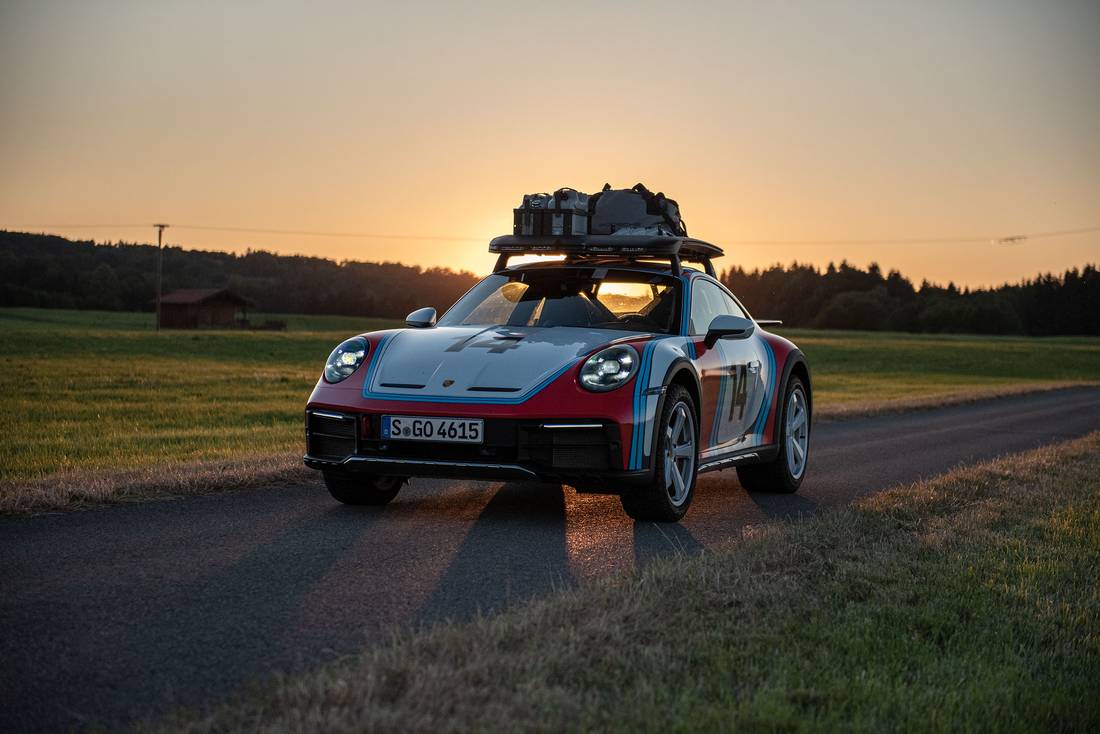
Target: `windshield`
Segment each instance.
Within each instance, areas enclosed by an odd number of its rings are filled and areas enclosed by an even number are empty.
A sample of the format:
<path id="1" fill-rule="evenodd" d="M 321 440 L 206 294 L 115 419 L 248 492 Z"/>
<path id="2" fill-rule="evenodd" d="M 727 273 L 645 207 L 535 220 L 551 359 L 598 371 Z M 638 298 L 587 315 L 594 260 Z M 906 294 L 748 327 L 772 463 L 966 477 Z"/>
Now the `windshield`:
<path id="1" fill-rule="evenodd" d="M 437 323 L 441 326 L 524 326 L 547 327 L 563 326 L 640 331 L 668 334 L 673 332 L 673 324 L 677 323 L 680 283 L 677 278 L 659 274 L 594 267 L 589 268 L 561 267 L 494 274 L 486 278 L 456 303 Z"/>

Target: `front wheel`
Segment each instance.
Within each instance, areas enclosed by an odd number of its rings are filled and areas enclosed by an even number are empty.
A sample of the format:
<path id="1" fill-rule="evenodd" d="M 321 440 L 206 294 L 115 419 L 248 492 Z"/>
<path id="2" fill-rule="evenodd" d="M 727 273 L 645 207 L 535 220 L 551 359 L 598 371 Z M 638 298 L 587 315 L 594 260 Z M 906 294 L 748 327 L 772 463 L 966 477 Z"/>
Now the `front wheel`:
<path id="1" fill-rule="evenodd" d="M 620 497 L 623 508 L 629 516 L 636 520 L 673 522 L 681 519 L 686 512 L 693 496 L 697 474 L 697 447 L 698 437 L 695 405 L 687 391 L 679 385 L 669 387 L 661 417 L 656 424 L 657 432 L 654 475 L 650 483 L 624 492 Z"/>
<path id="2" fill-rule="evenodd" d="M 744 488 L 750 491 L 782 493 L 793 493 L 798 490 L 805 475 L 809 454 L 810 409 L 805 386 L 800 378 L 792 376 L 789 381 L 778 420 L 781 427 L 778 453 L 775 459 L 765 464 L 738 466 L 737 471 L 739 480 Z"/>
<path id="3" fill-rule="evenodd" d="M 324 470 L 323 475 L 325 484 L 332 497 L 343 504 L 354 505 L 380 506 L 388 504 L 398 493 L 406 480 L 401 477 L 383 476 L 345 472 L 333 470 Z"/>

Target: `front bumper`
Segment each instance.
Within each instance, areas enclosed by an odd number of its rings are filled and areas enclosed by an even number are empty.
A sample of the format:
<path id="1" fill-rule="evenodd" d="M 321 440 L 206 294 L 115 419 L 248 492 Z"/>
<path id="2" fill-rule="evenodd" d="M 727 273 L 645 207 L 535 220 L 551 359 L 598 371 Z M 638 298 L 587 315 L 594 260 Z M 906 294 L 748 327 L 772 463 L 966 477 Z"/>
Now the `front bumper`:
<path id="1" fill-rule="evenodd" d="M 455 478 L 499 481 L 516 480 L 557 481 L 590 491 L 615 491 L 616 486 L 647 478 L 648 471 L 625 471 L 623 465 L 622 429 L 618 423 L 604 420 L 583 420 L 485 418 L 485 439 L 483 444 L 463 444 L 380 439 L 380 414 L 309 408 L 306 412 L 306 465 L 314 469 L 352 471 L 395 476 Z"/>

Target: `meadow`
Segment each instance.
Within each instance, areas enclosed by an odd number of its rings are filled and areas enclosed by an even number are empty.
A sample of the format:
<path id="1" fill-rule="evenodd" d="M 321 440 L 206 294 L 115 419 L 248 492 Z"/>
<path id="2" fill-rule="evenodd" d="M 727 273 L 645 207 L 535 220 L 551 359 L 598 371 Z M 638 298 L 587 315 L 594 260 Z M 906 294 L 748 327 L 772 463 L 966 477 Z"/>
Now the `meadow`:
<path id="1" fill-rule="evenodd" d="M 0 482 L 41 477 L 57 472 L 130 468 L 161 464 L 300 452 L 302 448 L 302 408 L 329 350 L 348 334 L 387 326 L 393 323 L 367 319 L 279 316 L 289 322 L 287 332 L 153 332 L 149 314 L 0 309 L 0 427 L 5 437 L 0 453 Z"/>
<path id="2" fill-rule="evenodd" d="M 112 471 L 215 460 L 296 455 L 303 450 L 302 409 L 329 350 L 347 335 L 398 324 L 391 320 L 335 316 L 271 315 L 289 323 L 286 332 L 220 331 L 153 331 L 151 314 L 13 308 L 0 310 L 0 423 L 4 439 L 0 451 L 0 484 L 42 479 L 58 473 Z M 941 401 L 981 391 L 1100 380 L 1100 339 L 982 337 L 786 330 L 810 358 L 819 417 L 912 404 L 921 400 Z"/>

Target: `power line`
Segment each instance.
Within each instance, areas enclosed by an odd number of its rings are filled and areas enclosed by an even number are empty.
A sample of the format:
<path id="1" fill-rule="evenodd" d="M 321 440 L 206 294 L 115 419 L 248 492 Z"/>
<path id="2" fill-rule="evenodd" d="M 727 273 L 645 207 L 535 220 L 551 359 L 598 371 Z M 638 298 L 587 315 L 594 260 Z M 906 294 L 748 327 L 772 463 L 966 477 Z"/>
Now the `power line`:
<path id="1" fill-rule="evenodd" d="M 468 237 L 441 235 L 423 235 L 316 231 L 204 225 L 178 224 L 172 223 L 173 229 L 269 234 L 300 236 L 345 238 L 427 241 L 451 241 L 458 242 L 481 241 L 482 237 Z M 115 228 L 119 229 L 146 228 L 158 226 L 154 224 L 72 224 L 63 225 L 50 224 L 13 226 L 13 229 L 96 229 Z"/>
<path id="2" fill-rule="evenodd" d="M 754 239 L 746 240 L 720 239 L 715 241 L 727 245 L 750 246 L 754 245 L 769 246 L 838 245 L 908 245 L 931 244 L 976 244 L 996 241 L 996 238 L 980 237 L 960 237 L 958 238 L 895 238 L 873 239 L 838 239 L 816 240 L 762 240 Z"/>
<path id="3" fill-rule="evenodd" d="M 147 228 L 157 226 L 153 224 L 144 223 L 146 224 L 64 224 L 60 225 L 56 224 L 14 225 L 10 225 L 8 231 L 39 229 L 79 229 L 116 228 L 122 229 L 131 228 Z"/>
<path id="4" fill-rule="evenodd" d="M 866 239 L 804 240 L 741 240 L 725 239 L 717 241 L 729 245 L 758 245 L 781 246 L 808 245 L 830 245 L 937 244 L 975 244 L 979 243 L 1012 244 L 1028 240 L 1033 240 L 1100 232 L 1100 226 L 1076 229 L 1058 230 L 1025 234 L 1019 234 L 1000 237 L 961 237 L 939 238 L 900 238 Z"/>
<path id="5" fill-rule="evenodd" d="M 1084 228 L 1055 230 L 1004 236 L 983 237 L 975 236 L 918 238 L 888 238 L 778 240 L 711 238 L 714 242 L 729 246 L 832 246 L 855 245 L 924 245 L 947 244 L 992 244 L 1009 245 L 1031 240 L 1045 239 L 1100 232 L 1100 225 Z M 474 237 L 439 235 L 421 235 L 390 233 L 340 232 L 184 224 L 172 224 L 174 229 L 335 238 L 418 241 L 481 242 L 484 237 Z M 10 227 L 15 230 L 72 229 L 117 229 L 148 228 L 156 225 L 146 224 L 41 224 Z"/>
<path id="6" fill-rule="evenodd" d="M 430 235 L 394 234 L 362 233 L 328 232 L 237 227 L 225 227 L 183 224 L 174 227 L 181 229 L 269 234 L 345 238 L 358 238 L 423 241 L 453 241 L 457 242 L 480 241 L 484 238 L 478 237 L 444 236 Z"/>

